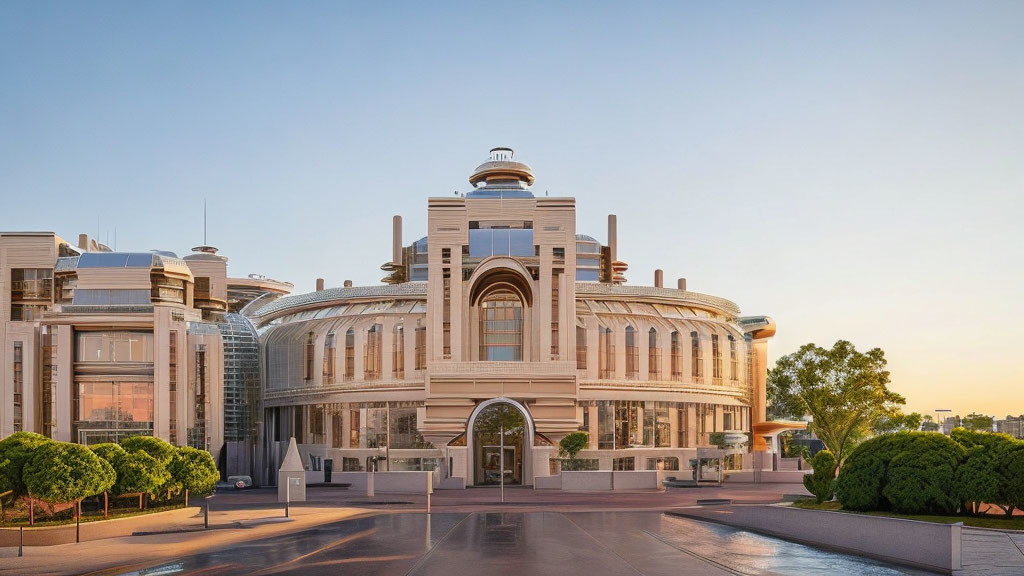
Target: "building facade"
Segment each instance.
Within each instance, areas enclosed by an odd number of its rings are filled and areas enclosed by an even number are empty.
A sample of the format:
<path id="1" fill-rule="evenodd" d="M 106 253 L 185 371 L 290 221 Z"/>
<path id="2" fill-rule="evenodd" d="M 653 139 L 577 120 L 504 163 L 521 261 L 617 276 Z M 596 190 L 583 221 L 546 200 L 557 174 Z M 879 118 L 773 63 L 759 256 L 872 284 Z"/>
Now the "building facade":
<path id="1" fill-rule="evenodd" d="M 681 278 L 675 288 L 664 287 L 661 271 L 656 271 L 653 286 L 626 285 L 627 265 L 617 257 L 617 217 L 609 216 L 606 243 L 577 232 L 575 198 L 533 196 L 531 168 L 512 159 L 512 150 L 499 148 L 469 176 L 473 189 L 463 195 L 427 199 L 428 227 L 426 236 L 407 246 L 402 242 L 402 220 L 395 215 L 392 258 L 381 267 L 387 274 L 381 286 L 335 288 L 280 298 L 249 312 L 259 332 L 263 368 L 266 482 L 290 437 L 295 437 L 309 469 L 321 469 L 326 461 L 334 471 L 439 469 L 441 480 L 472 486 L 500 482 L 528 484 L 559 469 L 557 442 L 570 431 L 588 431 L 589 446 L 579 454 L 581 467 L 607 470 L 688 469 L 699 448 L 735 444 L 764 449 L 766 346 L 776 327 L 767 316 L 741 316 L 739 306 L 725 299 L 689 291 Z"/>
<path id="2" fill-rule="evenodd" d="M 91 444 L 116 441 L 131 435 L 154 435 L 175 444 L 204 448 L 218 458 L 223 472 L 251 474 L 257 445 L 260 391 L 257 336 L 253 325 L 229 305 L 229 293 L 233 295 L 236 308 L 244 305 L 244 299 L 289 293 L 290 285 L 260 278 L 228 279 L 227 260 L 210 247 L 200 247 L 182 259 L 169 252 L 115 252 L 82 234 L 76 246 L 49 232 L 32 233 L 0 233 L 0 348 L 4 351 L 0 368 L 0 437 L 19 431 L 33 431 L 58 440 Z"/>
<path id="3" fill-rule="evenodd" d="M 657 270 L 651 287 L 626 283 L 627 264 L 618 258 L 616 217 L 610 214 L 605 242 L 576 230 L 576 199 L 533 195 L 533 170 L 499 147 L 470 175 L 471 192 L 427 199 L 427 235 L 406 246 L 400 216 L 393 217 L 393 247 L 380 286 L 340 286 L 289 297 L 291 285 L 260 277 L 230 278 L 226 258 L 204 245 L 182 259 L 169 252 L 115 252 L 83 235 L 75 245 L 50 232 L 0 232 L 0 437 L 25 429 L 61 440 L 92 444 L 144 433 L 211 451 L 225 474 L 252 474 L 257 483 L 273 484 L 288 439 L 294 436 L 309 470 L 437 470 L 442 485 L 525 484 L 559 471 L 558 441 L 571 431 L 586 431 L 589 444 L 574 465 L 586 469 L 688 471 L 700 448 L 731 446 L 737 454 L 761 449 L 780 424 L 765 423 L 766 348 L 776 326 L 767 316 L 744 316 L 730 300 L 687 290 L 685 279 L 668 288 Z"/>

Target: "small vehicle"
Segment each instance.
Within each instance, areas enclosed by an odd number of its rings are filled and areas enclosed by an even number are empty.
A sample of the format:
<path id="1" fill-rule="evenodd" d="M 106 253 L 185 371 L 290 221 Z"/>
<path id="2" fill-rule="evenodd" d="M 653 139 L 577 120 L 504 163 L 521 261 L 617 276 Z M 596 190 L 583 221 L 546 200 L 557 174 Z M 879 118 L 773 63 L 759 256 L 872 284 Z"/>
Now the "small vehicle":
<path id="1" fill-rule="evenodd" d="M 237 476 L 229 476 L 226 482 L 217 482 L 217 489 L 232 489 L 239 490 L 253 487 L 253 482 L 251 477 L 246 475 L 239 475 Z"/>

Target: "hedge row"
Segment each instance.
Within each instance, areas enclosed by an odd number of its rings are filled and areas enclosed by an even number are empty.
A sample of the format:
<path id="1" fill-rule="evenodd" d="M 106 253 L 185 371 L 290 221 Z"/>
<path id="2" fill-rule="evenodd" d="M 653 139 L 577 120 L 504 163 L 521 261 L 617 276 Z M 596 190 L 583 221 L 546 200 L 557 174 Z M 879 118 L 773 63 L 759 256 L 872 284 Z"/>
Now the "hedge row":
<path id="1" fill-rule="evenodd" d="M 116 495 L 144 493 L 154 497 L 179 493 L 184 490 L 197 495 L 212 493 L 219 475 L 211 455 L 204 451 L 188 447 L 175 447 L 158 438 L 140 436 L 127 438 L 119 444 L 108 443 L 88 447 L 77 444 L 55 441 L 35 433 L 18 432 L 0 441 L 0 494 L 7 493 L 4 500 L 11 501 L 25 497 L 49 503 L 68 503 L 106 492 Z"/>
<path id="2" fill-rule="evenodd" d="M 1010 515 L 1015 507 L 1024 507 L 1024 443 L 1004 434 L 973 432 L 957 427 L 949 438 L 937 432 L 901 432 L 877 436 L 860 444 L 849 457 L 840 470 L 835 487 L 836 497 L 845 509 L 862 511 L 885 510 L 908 514 L 942 514 L 978 512 L 981 503 L 999 506 Z"/>

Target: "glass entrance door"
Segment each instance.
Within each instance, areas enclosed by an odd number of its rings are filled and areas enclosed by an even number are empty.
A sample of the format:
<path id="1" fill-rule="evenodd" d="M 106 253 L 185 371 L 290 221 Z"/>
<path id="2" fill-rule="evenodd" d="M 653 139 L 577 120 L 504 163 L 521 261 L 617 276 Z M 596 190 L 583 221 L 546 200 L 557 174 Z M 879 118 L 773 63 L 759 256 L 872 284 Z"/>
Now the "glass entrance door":
<path id="1" fill-rule="evenodd" d="M 519 410 L 509 404 L 499 403 L 488 407 L 478 415 L 473 427 L 474 459 L 474 485 L 497 485 L 501 483 L 503 476 L 505 485 L 518 485 L 523 483 L 523 464 L 525 420 Z M 504 444 L 504 462 L 502 467 L 501 448 Z"/>

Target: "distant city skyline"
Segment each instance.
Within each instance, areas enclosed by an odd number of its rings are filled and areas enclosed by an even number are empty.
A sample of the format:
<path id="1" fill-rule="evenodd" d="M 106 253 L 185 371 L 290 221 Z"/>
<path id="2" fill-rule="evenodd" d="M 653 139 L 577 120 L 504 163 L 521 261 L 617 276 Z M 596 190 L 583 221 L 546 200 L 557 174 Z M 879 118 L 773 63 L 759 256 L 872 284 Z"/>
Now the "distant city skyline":
<path id="1" fill-rule="evenodd" d="M 605 214 L 619 216 L 619 254 L 629 265 L 629 283 L 650 285 L 655 267 L 665 269 L 666 283 L 685 276 L 691 290 L 732 298 L 748 313 L 770 313 L 780 328 L 768 349 L 771 360 L 809 342 L 829 346 L 838 339 L 886 350 L 894 390 L 907 397 L 906 410 L 934 415 L 937 408 L 1004 416 L 1024 413 L 1024 376 L 1013 326 L 1024 317 L 1024 247 L 1017 222 L 1024 209 L 1024 82 L 1021 70 L 1023 4 L 797 4 L 788 12 L 761 5 L 518 5 L 408 6 L 383 12 L 370 7 L 175 3 L 68 5 L 60 12 L 26 2 L 0 5 L 0 124 L 0 230 L 52 230 L 73 241 L 79 233 L 115 238 L 120 250 L 174 249 L 180 256 L 203 241 L 203 200 L 208 202 L 208 241 L 228 257 L 231 275 L 265 274 L 309 292 L 319 276 L 330 286 L 376 284 L 390 255 L 390 215 L 402 214 L 409 241 L 426 234 L 426 198 L 468 191 L 467 175 L 493 146 L 510 146 L 537 174 L 536 194 L 579 197 L 578 231 L 605 241 Z M 49 200 L 53 209 L 27 208 L 26 198 Z"/>

